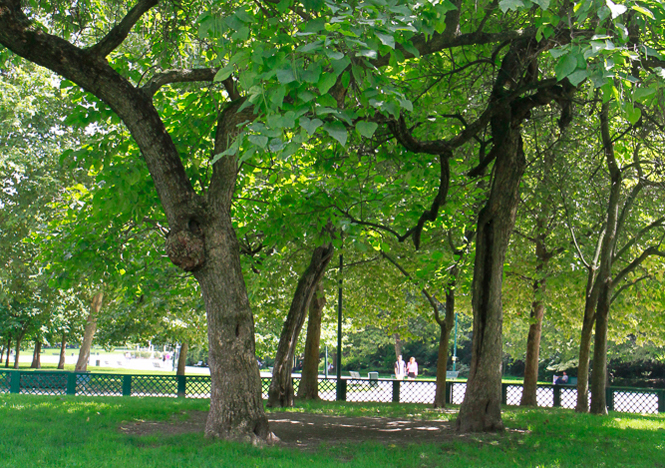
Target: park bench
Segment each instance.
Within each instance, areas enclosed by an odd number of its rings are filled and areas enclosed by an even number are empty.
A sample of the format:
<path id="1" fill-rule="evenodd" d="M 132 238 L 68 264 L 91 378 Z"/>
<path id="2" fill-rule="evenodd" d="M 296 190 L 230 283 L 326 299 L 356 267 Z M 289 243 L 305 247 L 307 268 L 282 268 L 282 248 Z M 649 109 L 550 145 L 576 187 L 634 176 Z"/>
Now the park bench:
<path id="1" fill-rule="evenodd" d="M 457 379 L 459 374 L 459 371 L 446 371 L 446 379 Z"/>
<path id="2" fill-rule="evenodd" d="M 368 378 L 370 382 L 370 386 L 373 387 L 377 387 L 378 385 L 379 372 L 369 372 L 368 374 Z"/>
<path id="3" fill-rule="evenodd" d="M 355 371 L 349 371 L 349 374 L 351 378 L 356 379 L 361 379 L 360 374 L 359 372 Z"/>

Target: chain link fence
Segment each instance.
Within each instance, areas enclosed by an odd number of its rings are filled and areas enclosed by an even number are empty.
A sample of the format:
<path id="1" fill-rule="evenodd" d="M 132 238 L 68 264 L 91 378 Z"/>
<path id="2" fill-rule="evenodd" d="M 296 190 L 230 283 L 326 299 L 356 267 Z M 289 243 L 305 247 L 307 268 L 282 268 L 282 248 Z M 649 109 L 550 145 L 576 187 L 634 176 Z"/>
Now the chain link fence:
<path id="1" fill-rule="evenodd" d="M 0 393 L 52 395 L 121 396 L 210 398 L 211 385 L 210 376 L 142 375 L 125 375 L 61 372 L 0 370 Z M 328 401 L 417 403 L 433 404 L 436 391 L 436 382 L 420 380 L 403 380 L 352 377 L 340 379 L 339 385 L 335 378 L 319 378 L 319 398 Z M 665 413 L 665 390 L 609 387 L 606 391 L 608 411 L 647 414 Z M 538 385 L 537 392 L 537 404 L 541 407 L 575 408 L 578 390 L 572 385 Z M 463 403 L 467 383 L 450 381 L 446 385 L 446 395 L 447 403 L 458 405 Z M 520 384 L 504 383 L 502 387 L 503 403 L 507 405 L 520 405 L 523 389 Z M 261 377 L 262 397 L 267 400 L 271 378 Z M 300 381 L 299 377 L 293 377 L 294 390 L 297 394 Z"/>

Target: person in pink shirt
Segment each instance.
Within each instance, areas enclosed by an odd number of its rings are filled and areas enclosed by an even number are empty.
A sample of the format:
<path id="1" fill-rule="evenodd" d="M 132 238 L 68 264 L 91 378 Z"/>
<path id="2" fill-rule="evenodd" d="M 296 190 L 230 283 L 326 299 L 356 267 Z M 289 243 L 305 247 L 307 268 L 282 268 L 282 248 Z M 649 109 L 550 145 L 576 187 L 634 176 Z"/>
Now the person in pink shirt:
<path id="1" fill-rule="evenodd" d="M 418 365 L 414 357 L 411 357 L 408 363 L 407 362 L 407 367 L 406 371 L 409 378 L 416 378 L 418 374 Z"/>

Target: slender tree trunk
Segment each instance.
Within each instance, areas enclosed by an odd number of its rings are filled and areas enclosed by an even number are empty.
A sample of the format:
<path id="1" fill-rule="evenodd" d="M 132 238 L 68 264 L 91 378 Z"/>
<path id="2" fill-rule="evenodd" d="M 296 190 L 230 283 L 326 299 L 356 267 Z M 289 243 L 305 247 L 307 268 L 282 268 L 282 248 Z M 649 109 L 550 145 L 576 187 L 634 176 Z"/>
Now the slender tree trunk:
<path id="1" fill-rule="evenodd" d="M 277 406 L 284 407 L 293 406 L 293 388 L 291 375 L 293 359 L 298 338 L 313 296 L 332 256 L 333 252 L 332 244 L 326 244 L 315 249 L 308 267 L 300 278 L 285 322 L 281 334 L 273 369 L 273 375 L 269 391 L 267 406 L 272 408 Z"/>
<path id="2" fill-rule="evenodd" d="M 539 355 L 542 325 L 545 307 L 542 300 L 536 300 L 532 303 L 531 316 L 532 323 L 529 328 L 527 343 L 525 370 L 522 398 L 520 404 L 522 406 L 537 406 L 537 387 L 539 363 Z M 536 281 L 537 286 L 533 289 L 544 287 L 544 283 L 540 286 L 540 282 Z"/>
<path id="3" fill-rule="evenodd" d="M 22 339 L 22 335 L 19 337 L 17 337 L 15 347 L 15 352 L 14 369 L 19 369 L 19 363 L 20 347 Z"/>
<path id="4" fill-rule="evenodd" d="M 93 296 L 90 313 L 88 315 L 84 332 L 84 338 L 81 344 L 78 360 L 75 367 L 75 371 L 80 372 L 85 372 L 90 358 L 90 354 L 92 343 L 97 326 L 97 318 L 102 306 L 103 296 L 103 292 L 99 291 Z"/>
<path id="5" fill-rule="evenodd" d="M 67 337 L 66 333 L 63 333 L 62 338 L 60 350 L 60 353 L 58 365 L 57 369 L 64 369 L 65 363 L 66 345 L 67 341 Z"/>
<path id="6" fill-rule="evenodd" d="M 178 358 L 176 375 L 185 375 L 187 354 L 189 346 L 187 342 L 183 342 L 180 348 L 180 352 Z"/>
<path id="7" fill-rule="evenodd" d="M 606 387 L 607 377 L 607 342 L 608 320 L 610 305 L 611 288 L 606 284 L 601 291 L 596 312 L 593 358 L 593 372 L 591 378 L 591 399 L 590 412 L 594 414 L 607 415 Z"/>
<path id="8" fill-rule="evenodd" d="M 33 354 L 33 359 L 31 364 L 31 368 L 36 369 L 40 369 L 41 367 L 41 360 L 40 358 L 41 354 L 42 342 L 38 340 L 38 341 L 35 342 L 35 346 Z"/>
<path id="9" fill-rule="evenodd" d="M 476 252 L 472 290 L 473 297 L 472 302 L 474 314 L 471 367 L 464 400 L 457 419 L 457 429 L 461 432 L 496 431 L 505 429 L 501 417 L 502 309 L 501 294 L 505 254 L 514 225 L 519 197 L 519 185 L 526 164 L 522 146 L 522 140 L 517 128 L 504 128 L 503 141 L 496 141 L 497 152 L 491 191 L 487 202 L 479 214 L 476 244 Z M 509 117 L 508 126 L 512 124 Z M 506 119 L 505 113 L 501 118 Z"/>
<path id="10" fill-rule="evenodd" d="M 576 412 L 585 413 L 589 411 L 589 390 L 588 386 L 589 376 L 589 365 L 591 345 L 593 334 L 593 328 L 595 320 L 595 312 L 592 308 L 594 304 L 586 305 L 581 335 L 579 354 L 578 367 L 577 400 L 575 410 Z"/>
<path id="11" fill-rule="evenodd" d="M 402 347 L 403 343 L 398 333 L 393 334 L 394 339 L 395 357 L 396 361 L 402 353 Z"/>
<path id="12" fill-rule="evenodd" d="M 318 370 L 320 358 L 320 339 L 322 314 L 326 301 L 323 288 L 320 282 L 310 303 L 308 321 L 307 333 L 305 347 L 305 354 L 301 379 L 297 398 L 313 400 L 318 400 Z"/>
<path id="13" fill-rule="evenodd" d="M 12 340 L 10 339 L 12 338 L 8 338 L 7 343 L 7 354 L 5 363 L 5 367 L 8 368 L 9 368 L 10 353 Z"/>
<path id="14" fill-rule="evenodd" d="M 437 322 L 440 328 L 440 340 L 438 349 L 436 386 L 436 390 L 433 408 L 446 408 L 446 401 L 447 363 L 450 337 L 452 329 L 454 325 L 455 309 L 455 292 L 456 278 L 459 270 L 456 265 L 451 271 L 453 278 L 447 286 L 446 291 L 445 316 L 442 321 L 439 316 L 435 316 Z"/>
<path id="15" fill-rule="evenodd" d="M 0 347 L 0 362 L 1 364 L 4 358 L 4 354 L 5 350 L 4 346 L 2 347 Z"/>

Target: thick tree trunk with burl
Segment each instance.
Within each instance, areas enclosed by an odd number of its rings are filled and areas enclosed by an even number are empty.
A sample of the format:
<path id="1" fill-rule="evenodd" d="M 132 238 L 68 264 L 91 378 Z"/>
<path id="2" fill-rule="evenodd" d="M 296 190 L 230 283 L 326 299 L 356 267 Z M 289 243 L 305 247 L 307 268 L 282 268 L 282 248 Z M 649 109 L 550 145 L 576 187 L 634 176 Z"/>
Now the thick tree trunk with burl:
<path id="1" fill-rule="evenodd" d="M 185 375 L 186 362 L 188 349 L 189 346 L 187 342 L 181 344 L 178 358 L 176 375 Z"/>
<path id="2" fill-rule="evenodd" d="M 84 334 L 84 338 L 81 344 L 78 360 L 75 367 L 75 371 L 80 372 L 85 372 L 90 358 L 90 354 L 92 343 L 97 326 L 97 318 L 102 306 L 103 296 L 103 292 L 99 292 L 94 295 L 92 300 L 90 312 L 87 319 Z"/>
<path id="3" fill-rule="evenodd" d="M 297 397 L 301 399 L 310 400 L 318 400 L 318 370 L 320 358 L 320 339 L 322 314 L 326 301 L 323 289 L 320 282 L 316 291 L 310 302 L 304 360 L 300 383 Z"/>
<path id="4" fill-rule="evenodd" d="M 298 338 L 308 311 L 309 305 L 328 264 L 332 258 L 333 250 L 332 243 L 315 248 L 308 267 L 300 278 L 285 322 L 281 333 L 273 369 L 273 375 L 269 391 L 267 407 L 286 407 L 293 406 L 294 394 L 291 375 L 295 350 Z"/>
<path id="5" fill-rule="evenodd" d="M 30 367 L 34 369 L 41 369 L 41 358 L 40 360 L 41 354 L 42 343 L 40 340 L 36 341 L 35 346 L 33 352 L 33 359 Z"/>
<path id="6" fill-rule="evenodd" d="M 63 334 L 60 349 L 59 360 L 57 368 L 60 369 L 64 369 L 65 364 L 67 336 L 64 332 Z"/>

